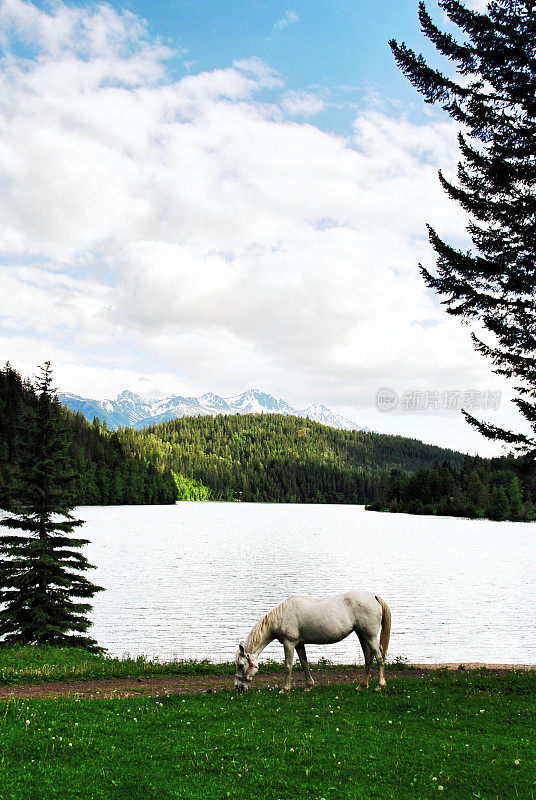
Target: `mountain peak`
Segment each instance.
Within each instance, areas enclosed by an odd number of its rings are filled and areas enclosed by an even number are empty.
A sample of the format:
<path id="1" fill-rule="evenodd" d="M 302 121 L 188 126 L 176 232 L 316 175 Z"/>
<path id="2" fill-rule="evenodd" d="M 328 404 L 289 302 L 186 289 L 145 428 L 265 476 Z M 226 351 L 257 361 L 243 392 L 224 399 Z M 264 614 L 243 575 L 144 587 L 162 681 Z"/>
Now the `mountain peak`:
<path id="1" fill-rule="evenodd" d="M 128 390 L 124 390 L 118 394 L 116 400 L 118 401 L 125 400 L 129 400 L 137 402 L 141 402 L 141 398 L 139 395 L 132 392 Z"/>
<path id="2" fill-rule="evenodd" d="M 317 402 L 312 404 L 305 409 L 305 411 L 310 411 L 314 410 L 323 411 L 329 411 L 329 409 L 323 404 L 319 402 Z"/>
<path id="3" fill-rule="evenodd" d="M 251 388 L 240 394 L 232 397 L 223 398 L 213 392 L 208 392 L 199 397 L 184 397 L 176 395 L 143 398 L 131 391 L 125 390 L 118 394 L 115 401 L 109 400 L 97 401 L 67 393 L 58 394 L 59 401 L 75 412 L 79 411 L 91 422 L 96 415 L 101 421 L 106 421 L 110 429 L 126 426 L 140 429 L 149 425 L 189 416 L 229 414 L 278 414 L 305 417 L 325 425 L 346 430 L 360 430 L 361 428 L 351 421 L 333 412 L 321 403 L 316 403 L 299 412 L 284 400 L 255 388 Z"/>
<path id="4" fill-rule="evenodd" d="M 196 399 L 199 404 L 206 407 L 217 409 L 228 410 L 229 407 L 226 401 L 222 397 L 210 392 L 208 392 Z"/>
<path id="5" fill-rule="evenodd" d="M 344 417 L 333 412 L 322 403 L 316 402 L 305 409 L 299 412 L 301 416 L 328 426 L 344 430 L 365 430 L 352 421 Z"/>
<path id="6" fill-rule="evenodd" d="M 239 413 L 279 413 L 284 414 L 295 415 L 298 413 L 283 400 L 272 395 L 255 389 L 250 389 L 236 396 L 225 398 L 228 405 L 231 409 Z"/>

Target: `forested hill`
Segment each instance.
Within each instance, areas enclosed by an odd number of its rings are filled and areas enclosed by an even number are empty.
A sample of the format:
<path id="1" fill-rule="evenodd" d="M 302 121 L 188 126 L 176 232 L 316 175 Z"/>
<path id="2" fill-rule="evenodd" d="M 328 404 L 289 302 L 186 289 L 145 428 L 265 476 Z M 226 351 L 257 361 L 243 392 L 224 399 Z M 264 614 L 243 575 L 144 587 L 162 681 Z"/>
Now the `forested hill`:
<path id="1" fill-rule="evenodd" d="M 437 462 L 446 461 L 459 468 L 463 462 L 462 454 L 403 437 L 355 431 L 338 430 L 304 419 L 278 415 L 213 416 L 181 418 L 147 428 L 142 432 L 125 429 L 120 432 L 120 439 L 127 452 L 135 453 L 144 460 L 188 477 L 209 488 L 211 499 L 277 502 L 362 503 L 377 500 L 380 475 L 384 469 L 399 468 L 410 473 Z"/>
<path id="2" fill-rule="evenodd" d="M 74 477 L 70 488 L 77 504 L 131 504 L 174 503 L 178 496 L 176 481 L 170 471 L 154 463 L 146 462 L 136 450 L 125 448 L 117 434 L 110 432 L 96 420 L 93 424 L 88 423 L 84 417 L 61 407 L 65 437 L 69 445 L 70 464 Z M 18 443 L 24 432 L 25 421 L 32 412 L 36 396 L 31 384 L 22 380 L 19 374 L 8 365 L 0 373 L 0 503 L 9 504 L 10 478 L 18 467 Z"/>
<path id="3" fill-rule="evenodd" d="M 69 443 L 70 465 L 75 476 L 71 487 L 77 504 L 98 504 L 171 503 L 178 499 L 197 500 L 233 500 L 275 502 L 369 503 L 378 499 L 382 471 L 396 469 L 411 474 L 436 462 L 447 461 L 458 469 L 464 461 L 461 454 L 403 437 L 336 429 L 308 420 L 290 416 L 266 414 L 210 416 L 177 419 L 141 430 L 126 428 L 111 432 L 97 418 L 91 424 L 82 415 L 62 408 L 65 435 Z M 10 474 L 17 470 L 17 440 L 23 434 L 25 416 L 31 413 L 35 397 L 34 388 L 7 365 L 0 373 L 0 493 L 8 487 Z"/>

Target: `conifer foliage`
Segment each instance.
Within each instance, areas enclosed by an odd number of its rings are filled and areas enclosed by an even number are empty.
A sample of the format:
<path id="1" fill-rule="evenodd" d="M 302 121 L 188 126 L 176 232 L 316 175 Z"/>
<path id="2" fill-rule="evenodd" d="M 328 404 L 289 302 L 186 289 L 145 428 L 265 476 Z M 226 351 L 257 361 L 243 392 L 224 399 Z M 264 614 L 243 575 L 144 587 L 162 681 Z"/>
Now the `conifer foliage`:
<path id="1" fill-rule="evenodd" d="M 367 506 L 367 510 L 416 514 L 457 516 L 475 518 L 487 518 L 495 520 L 530 521 L 536 520 L 536 465 L 526 458 L 504 457 L 491 460 L 467 456 L 461 469 L 446 462 L 422 469 L 412 474 L 396 469 L 382 472 L 377 501 Z"/>
<path id="2" fill-rule="evenodd" d="M 71 513 L 75 503 L 70 488 L 74 475 L 69 467 L 67 439 L 59 404 L 53 397 L 51 370 L 48 361 L 40 370 L 32 391 L 28 388 L 24 411 L 17 425 L 18 467 L 9 473 L 8 484 L 2 487 L 2 505 L 8 512 L 8 516 L 0 520 L 0 525 L 11 532 L 0 535 L 0 636 L 4 642 L 84 647 L 94 651 L 99 649 L 96 641 L 85 634 L 91 623 L 86 616 L 92 607 L 86 601 L 103 588 L 94 585 L 82 574 L 92 567 L 80 551 L 87 540 L 74 537 L 72 532 L 84 522 L 74 518 Z"/>
<path id="3" fill-rule="evenodd" d="M 74 413 L 61 405 L 60 410 L 68 445 L 69 462 L 68 466 L 75 476 L 70 488 L 76 500 L 76 505 L 167 504 L 173 504 L 179 497 L 178 476 L 143 459 L 136 444 L 134 431 L 110 431 L 98 419 L 88 422 L 81 413 Z M 0 508 L 7 508 L 2 503 L 9 500 L 10 475 L 19 468 L 19 451 L 17 431 L 30 411 L 27 406 L 32 407 L 35 402 L 35 393 L 31 384 L 20 375 L 11 365 L 7 364 L 0 372 Z M 197 486 L 190 490 L 187 480 L 181 482 L 181 499 L 192 499 L 198 492 Z"/>
<path id="4" fill-rule="evenodd" d="M 423 2 L 418 3 L 422 31 L 440 53 L 456 65 L 458 81 L 427 65 L 424 59 L 402 43 L 389 42 L 398 65 L 428 103 L 439 103 L 462 128 L 458 136 L 461 155 L 456 183 L 451 182 L 440 172 L 440 181 L 444 189 L 471 217 L 467 228 L 474 248 L 466 253 L 443 241 L 433 227 L 429 227 L 429 239 L 437 254 L 436 275 L 420 266 L 426 283 L 443 297 L 448 313 L 481 323 L 486 342 L 472 334 L 476 349 L 492 360 L 496 372 L 516 380 L 518 396 L 514 401 L 529 424 L 531 435 L 506 431 L 477 420 L 465 412 L 466 419 L 489 438 L 508 442 L 519 452 L 536 455 L 536 7 L 533 0 L 496 0 L 488 3 L 487 14 L 468 9 L 458 0 L 440 0 L 439 6 L 462 33 L 458 38 L 442 31 L 434 24 Z"/>

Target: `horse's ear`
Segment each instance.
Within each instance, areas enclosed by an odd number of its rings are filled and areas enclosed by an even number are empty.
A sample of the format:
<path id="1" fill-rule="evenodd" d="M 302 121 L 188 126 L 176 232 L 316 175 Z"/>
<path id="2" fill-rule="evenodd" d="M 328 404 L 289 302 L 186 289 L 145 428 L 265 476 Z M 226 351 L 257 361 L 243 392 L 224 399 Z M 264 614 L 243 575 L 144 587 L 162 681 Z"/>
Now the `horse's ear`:
<path id="1" fill-rule="evenodd" d="M 241 653 L 242 654 L 244 655 L 246 651 L 245 652 L 245 647 L 243 642 L 240 642 L 239 645 L 239 649 Z"/>

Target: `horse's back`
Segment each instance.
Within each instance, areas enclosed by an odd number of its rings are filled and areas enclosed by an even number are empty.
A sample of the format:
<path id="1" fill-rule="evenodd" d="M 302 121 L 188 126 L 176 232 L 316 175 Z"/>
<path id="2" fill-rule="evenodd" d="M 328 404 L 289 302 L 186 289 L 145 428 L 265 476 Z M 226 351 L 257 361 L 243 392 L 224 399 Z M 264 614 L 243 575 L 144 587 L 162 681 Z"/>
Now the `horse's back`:
<path id="1" fill-rule="evenodd" d="M 381 623 L 382 615 L 382 607 L 375 594 L 362 590 L 355 590 L 350 592 L 344 593 L 338 596 L 351 608 L 353 613 L 356 632 L 368 633 L 374 635 L 376 634 Z"/>
<path id="2" fill-rule="evenodd" d="M 324 644 L 338 642 L 354 631 L 372 635 L 376 634 L 381 620 L 381 607 L 373 594 L 363 591 L 357 590 L 340 594 L 329 598 L 320 599 L 299 595 L 292 596 L 280 606 L 281 612 L 279 633 L 284 638 L 311 644 Z"/>

